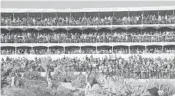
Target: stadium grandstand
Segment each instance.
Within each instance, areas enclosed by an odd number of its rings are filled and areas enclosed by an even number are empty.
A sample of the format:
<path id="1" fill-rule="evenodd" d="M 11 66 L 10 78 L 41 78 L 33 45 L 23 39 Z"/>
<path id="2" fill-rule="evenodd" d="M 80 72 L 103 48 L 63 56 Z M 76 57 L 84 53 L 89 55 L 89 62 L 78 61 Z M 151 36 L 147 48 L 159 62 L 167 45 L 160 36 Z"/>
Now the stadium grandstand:
<path id="1" fill-rule="evenodd" d="M 86 62 L 94 63 L 95 58 L 101 58 L 101 61 L 96 61 L 95 65 L 103 66 L 100 63 L 106 60 L 107 63 L 112 64 L 109 66 L 105 63 L 101 63 L 107 67 L 112 68 L 113 64 L 117 62 L 116 60 L 118 60 L 119 65 L 124 63 L 128 64 L 132 65 L 141 63 L 143 66 L 139 66 L 140 70 L 145 67 L 144 64 L 147 63 L 150 67 L 149 63 L 154 65 L 153 69 L 157 66 L 164 66 L 159 69 L 163 68 L 167 69 L 166 72 L 169 72 L 168 69 L 171 69 L 171 73 L 174 74 L 173 68 L 175 68 L 174 61 L 175 63 L 175 6 L 164 6 L 160 7 L 145 7 L 115 8 L 101 8 L 71 9 L 59 9 L 61 10 L 53 9 L 1 9 L 1 53 L 3 61 L 7 58 L 14 58 L 18 61 L 19 57 L 26 58 L 34 60 L 36 58 L 52 57 L 52 59 L 57 60 L 60 58 L 70 58 L 66 61 L 72 63 L 72 58 L 76 59 L 80 58 L 85 61 L 80 62 Z M 158 65 L 159 60 L 166 65 Z M 132 57 L 134 56 L 138 57 L 138 62 Z M 148 58 L 150 62 L 145 62 Z M 98 70 L 102 71 L 99 66 Z"/>
<path id="2" fill-rule="evenodd" d="M 1 87 L 0 96 L 175 96 L 175 2 L 171 1 L 108 1 L 102 0 L 84 1 L 61 1 L 45 0 L 39 1 L 35 0 L 31 1 L 14 1 L 2 0 L 1 4 L 0 41 Z"/>
<path id="3" fill-rule="evenodd" d="M 78 54 L 79 56 L 85 54 L 106 54 L 110 55 L 127 54 L 151 54 L 150 56 L 154 56 L 153 54 L 164 54 L 168 56 L 175 54 L 175 6 L 161 7 L 146 7 L 116 8 L 101 8 L 97 9 L 93 8 L 81 9 L 62 9 L 58 10 L 54 9 L 2 9 L 1 16 L 1 54 L 4 55 L 25 55 L 25 56 L 30 54 L 39 55 L 60 54 L 57 56 L 64 54 Z"/>

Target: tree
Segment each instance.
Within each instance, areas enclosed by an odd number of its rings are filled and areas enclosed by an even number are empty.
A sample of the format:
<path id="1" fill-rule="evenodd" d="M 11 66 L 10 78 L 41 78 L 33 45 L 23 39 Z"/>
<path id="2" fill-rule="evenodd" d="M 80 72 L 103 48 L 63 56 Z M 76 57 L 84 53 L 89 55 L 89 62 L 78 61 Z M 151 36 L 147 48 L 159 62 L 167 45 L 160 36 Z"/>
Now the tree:
<path id="1" fill-rule="evenodd" d="M 43 58 L 41 61 L 41 65 L 44 69 L 46 72 L 46 79 L 48 86 L 46 87 L 51 88 L 52 84 L 51 75 L 51 67 L 52 65 L 51 58 Z"/>

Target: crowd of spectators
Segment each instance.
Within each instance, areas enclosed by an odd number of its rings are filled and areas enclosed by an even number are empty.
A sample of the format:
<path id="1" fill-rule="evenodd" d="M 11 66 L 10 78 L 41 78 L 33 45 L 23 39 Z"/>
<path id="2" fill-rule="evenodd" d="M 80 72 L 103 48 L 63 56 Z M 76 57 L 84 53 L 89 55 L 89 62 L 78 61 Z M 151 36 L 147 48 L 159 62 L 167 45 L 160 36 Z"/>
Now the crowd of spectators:
<path id="1" fill-rule="evenodd" d="M 144 14 L 140 14 L 140 15 L 131 16 L 127 16 L 127 15 L 122 17 L 108 16 L 101 17 L 95 16 L 85 17 L 87 16 L 79 17 L 68 16 L 62 17 L 25 17 L 21 18 L 17 16 L 13 17 L 14 16 L 5 17 L 1 17 L 1 25 L 4 26 L 63 26 L 67 25 L 71 26 L 84 25 L 120 25 L 126 25 L 143 24 L 174 24 L 175 22 L 175 15 L 171 14 L 160 15 L 158 16 L 151 14 L 149 14 L 145 16 L 142 15 Z"/>
<path id="2" fill-rule="evenodd" d="M 2 49 L 1 47 L 1 54 L 15 54 L 15 49 L 9 48 L 5 49 L 7 48 Z"/>
<path id="3" fill-rule="evenodd" d="M 56 68 L 61 66 L 68 72 L 84 72 L 89 70 L 90 71 L 100 72 L 107 75 L 111 75 L 121 76 L 127 78 L 140 78 L 144 79 L 149 78 L 175 78 L 175 57 L 173 58 L 163 58 L 159 57 L 155 58 L 149 57 L 143 57 L 139 55 L 133 55 L 127 58 L 117 57 L 113 58 L 107 57 L 101 59 L 99 58 L 94 58 L 93 56 L 89 57 L 84 58 L 86 59 L 75 58 L 77 57 L 73 58 L 65 57 L 54 60 L 50 60 L 50 62 L 49 63 L 53 71 L 58 69 Z M 7 57 L 6 59 L 2 59 L 1 62 L 2 68 L 1 66 L 1 71 L 5 70 L 5 68 L 9 66 L 9 64 L 14 68 L 18 67 L 18 69 L 22 70 L 24 70 L 20 72 L 28 71 L 26 70 L 31 68 L 36 70 L 34 71 L 44 72 L 44 70 L 38 70 L 43 68 L 42 67 L 41 64 L 44 62 L 41 62 L 43 58 L 35 58 L 34 60 L 30 60 L 26 58 L 11 58 Z"/>
<path id="4" fill-rule="evenodd" d="M 166 31 L 162 32 L 145 32 L 137 34 L 133 32 L 111 32 L 113 33 L 107 32 L 99 32 L 85 33 L 81 33 L 75 32 L 75 33 L 53 32 L 48 32 L 44 33 L 40 32 L 41 33 L 29 32 L 22 32 L 14 33 L 16 32 L 1 33 L 1 43 L 94 43 L 99 42 L 97 43 L 108 42 L 175 42 L 175 32 L 171 31 Z"/>
<path id="5" fill-rule="evenodd" d="M 94 47 L 87 47 L 80 49 L 80 47 L 67 47 L 64 49 L 63 47 L 59 48 L 51 47 L 50 48 L 44 47 L 38 47 L 34 48 L 28 47 L 17 47 L 15 52 L 15 48 L 9 48 L 11 47 L 3 48 L 2 46 L 1 53 L 2 54 L 6 55 L 9 54 L 148 54 L 146 53 L 153 54 L 170 53 L 175 53 L 175 46 L 167 46 L 162 48 L 161 46 L 150 46 L 146 47 L 142 46 L 138 46 L 130 47 L 130 48 L 126 46 L 123 47 L 119 46 L 114 46 L 113 48 L 108 46 L 104 46 L 98 47 L 96 49 L 95 45 Z"/>

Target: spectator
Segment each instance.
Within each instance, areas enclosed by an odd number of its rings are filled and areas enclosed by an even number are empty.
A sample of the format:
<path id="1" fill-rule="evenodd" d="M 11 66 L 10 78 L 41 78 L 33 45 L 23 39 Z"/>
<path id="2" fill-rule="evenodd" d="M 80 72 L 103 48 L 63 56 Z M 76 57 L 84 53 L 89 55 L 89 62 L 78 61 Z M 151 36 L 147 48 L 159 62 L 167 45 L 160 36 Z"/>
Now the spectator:
<path id="1" fill-rule="evenodd" d="M 147 32 L 143 32 L 141 35 L 141 32 L 137 34 L 136 33 L 136 32 L 115 32 L 111 33 L 107 32 L 102 32 L 86 33 L 76 33 L 78 32 L 72 33 L 68 33 L 68 34 L 63 32 L 57 33 L 49 33 L 51 32 L 45 33 L 40 33 L 40 34 L 33 32 L 26 32 L 18 33 L 12 32 L 11 34 L 9 33 L 3 33 L 2 31 L 1 42 L 4 43 L 93 43 L 100 42 L 98 43 L 107 42 L 175 42 L 175 35 L 173 31 L 154 32 L 149 32 L 149 31 Z"/>
<path id="2" fill-rule="evenodd" d="M 110 24 L 117 25 L 127 25 L 142 24 L 174 24 L 175 22 L 175 17 L 172 13 L 171 15 L 169 14 L 162 15 L 160 14 L 157 16 L 153 14 L 150 14 L 146 15 L 146 13 L 143 17 L 143 14 L 139 14 L 141 15 L 131 16 L 124 16 L 119 18 L 114 16 L 96 17 L 97 16 L 91 17 L 85 17 L 74 18 L 73 16 L 69 17 L 57 17 L 59 18 L 53 17 L 47 17 L 43 18 L 37 17 L 28 17 L 21 18 L 17 17 L 11 18 L 10 16 L 8 17 L 2 17 L 1 20 L 1 25 L 4 26 L 59 26 L 57 25 L 61 26 L 70 25 L 68 26 L 85 25 L 112 25 Z M 143 23 L 142 21 L 143 18 Z"/>
<path id="3" fill-rule="evenodd" d="M 101 72 L 105 74 L 112 75 L 119 75 L 125 78 L 139 78 L 143 79 L 148 78 L 174 78 L 175 74 L 174 70 L 175 66 L 175 58 L 168 58 L 170 59 L 158 57 L 159 58 L 153 58 L 149 57 L 147 58 L 137 55 L 133 55 L 127 58 L 116 57 L 112 59 L 113 58 L 107 58 L 107 57 L 102 59 L 98 58 L 95 58 L 91 56 L 90 58 L 86 57 L 88 58 L 81 60 L 77 58 L 70 58 L 66 57 L 55 60 L 51 60 L 53 66 L 51 67 L 53 68 L 56 66 L 60 66 L 64 67 L 68 66 L 72 66 L 74 68 L 71 68 L 71 70 L 68 69 L 68 71 L 72 71 L 75 69 L 74 72 L 81 71 L 85 71 L 87 70 L 92 71 Z M 40 67 L 41 59 L 45 59 L 43 58 L 37 58 L 34 60 L 30 60 L 26 58 L 6 58 L 8 59 L 3 59 L 1 60 L 2 64 L 2 72 L 5 67 L 10 65 L 13 64 L 14 68 L 17 66 L 24 70 L 23 72 L 28 71 L 25 69 L 29 69 L 31 66 L 35 70 Z M 57 68 L 53 69 L 56 70 L 57 70 Z"/>

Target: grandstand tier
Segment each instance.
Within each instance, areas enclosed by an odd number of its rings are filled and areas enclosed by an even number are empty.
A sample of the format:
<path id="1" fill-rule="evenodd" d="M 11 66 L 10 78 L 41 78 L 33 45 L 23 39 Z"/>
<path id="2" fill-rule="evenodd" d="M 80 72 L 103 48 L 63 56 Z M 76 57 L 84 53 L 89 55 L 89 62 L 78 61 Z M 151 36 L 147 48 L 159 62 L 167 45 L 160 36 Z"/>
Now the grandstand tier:
<path id="1" fill-rule="evenodd" d="M 51 9 L 2 9 L 1 14 L 2 15 L 1 22 L 1 54 L 5 55 L 22 54 L 145 54 L 149 53 L 156 54 L 175 54 L 175 6 L 162 6 L 160 7 L 149 7 L 115 8 L 104 8 L 70 9 L 65 9 L 61 10 Z"/>
<path id="2" fill-rule="evenodd" d="M 44 55 L 39 55 L 27 54 L 29 55 L 25 54 L 26 55 L 20 54 L 22 55 L 18 54 L 17 55 L 13 54 L 15 55 L 4 55 L 0 58 L 6 59 L 7 58 L 26 58 L 30 60 L 32 60 L 36 58 L 44 58 L 48 57 L 53 59 L 54 60 L 61 58 L 75 58 L 82 59 L 82 60 L 87 58 L 85 57 L 92 58 L 90 57 L 102 59 L 104 58 L 108 59 L 107 58 L 115 59 L 116 57 L 118 58 L 122 57 L 120 58 L 125 58 L 127 59 L 132 56 L 140 56 L 144 58 L 162 58 L 162 59 L 164 58 L 171 59 L 175 58 L 175 54 L 162 54 L 160 57 L 160 54 L 134 54 L 136 55 L 130 54 L 70 54 L 72 55 L 68 54 L 62 54 L 56 55 L 58 54 L 54 54 L 48 55 L 50 54 Z"/>
<path id="3" fill-rule="evenodd" d="M 163 7 L 145 7 L 139 8 L 141 7 L 123 8 L 102 8 L 96 9 L 98 8 L 86 9 L 65 9 L 61 10 L 51 9 L 2 9 L 1 14 L 2 16 L 1 21 L 1 25 L 4 26 L 75 26 L 88 25 L 86 26 L 93 25 L 129 25 L 150 24 L 174 24 L 175 22 L 174 16 L 175 12 L 175 7 L 173 6 L 167 6 Z"/>

